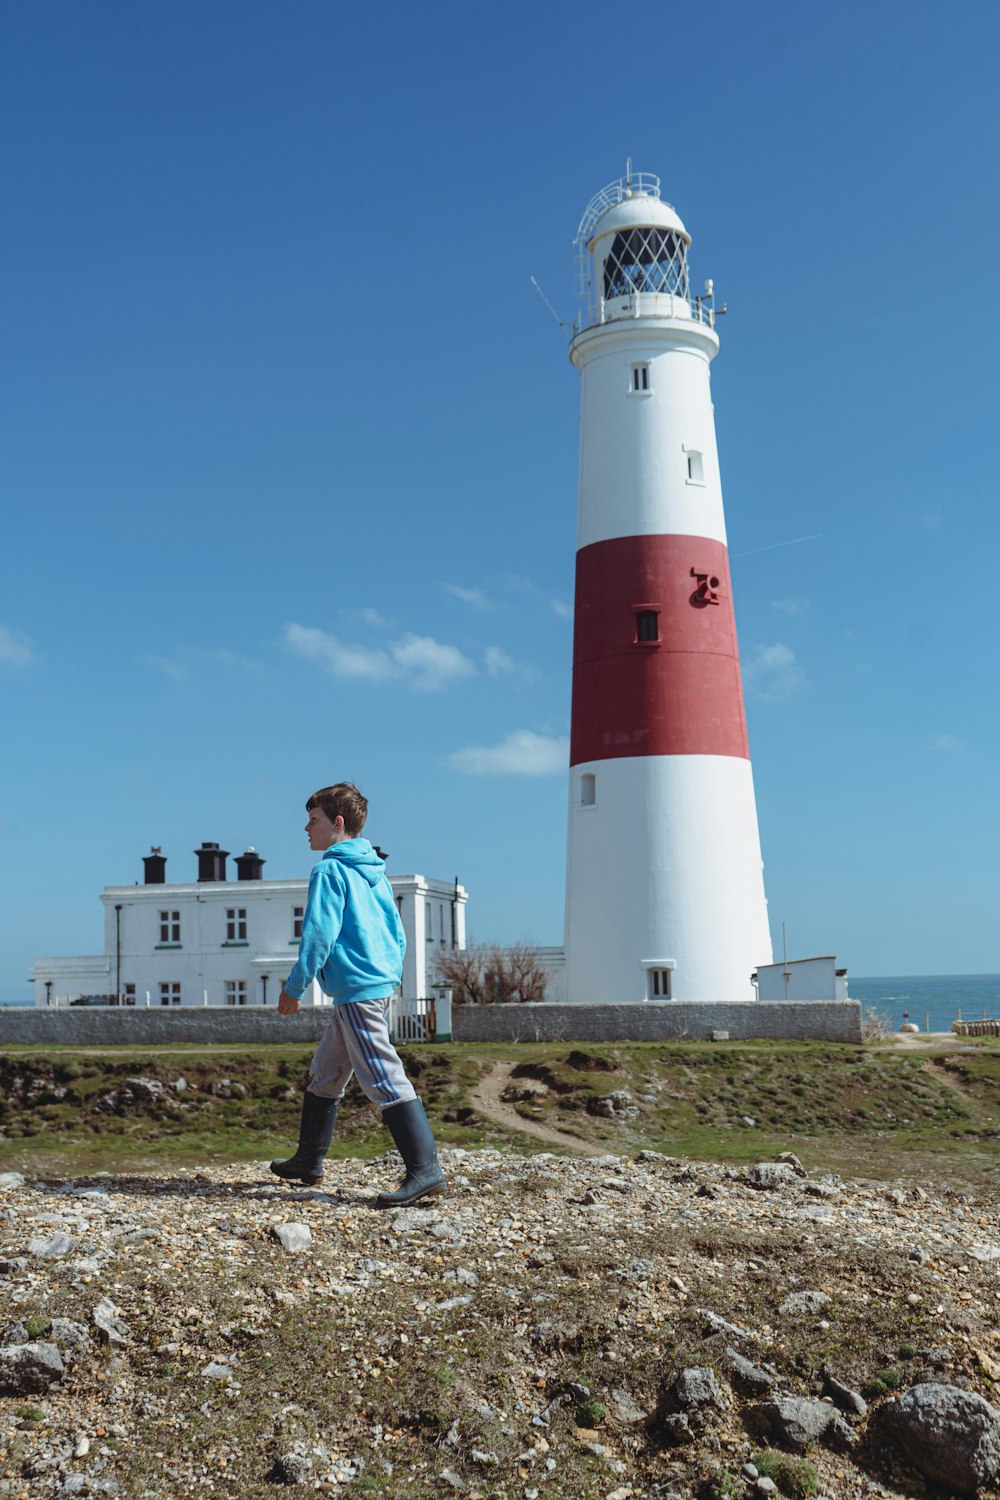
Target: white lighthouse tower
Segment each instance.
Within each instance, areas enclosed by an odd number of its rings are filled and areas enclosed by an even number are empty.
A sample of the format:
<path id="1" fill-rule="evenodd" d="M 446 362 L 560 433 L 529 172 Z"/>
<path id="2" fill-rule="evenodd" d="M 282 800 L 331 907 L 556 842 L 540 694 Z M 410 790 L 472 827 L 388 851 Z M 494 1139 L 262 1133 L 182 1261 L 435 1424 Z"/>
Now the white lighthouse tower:
<path id="1" fill-rule="evenodd" d="M 581 375 L 580 474 L 574 646 L 566 929 L 566 998 L 581 1003 L 669 1000 L 724 1002 L 755 999 L 750 976 L 771 954 L 755 801 L 747 739 L 710 386 L 710 363 L 719 349 L 709 282 L 704 297 L 689 296 L 687 254 L 691 239 L 674 209 L 660 198 L 659 178 L 631 172 L 593 198 L 577 233 L 586 301 L 569 352 Z"/>

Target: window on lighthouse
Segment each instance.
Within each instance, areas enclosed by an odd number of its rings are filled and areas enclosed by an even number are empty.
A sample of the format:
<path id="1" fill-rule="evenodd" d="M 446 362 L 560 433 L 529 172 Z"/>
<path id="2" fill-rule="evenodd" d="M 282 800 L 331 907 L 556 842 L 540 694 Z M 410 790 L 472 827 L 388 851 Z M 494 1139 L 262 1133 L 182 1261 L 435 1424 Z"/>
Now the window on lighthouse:
<path id="1" fill-rule="evenodd" d="M 604 264 L 604 300 L 630 296 L 634 293 L 662 293 L 688 296 L 688 278 L 685 241 L 671 230 L 639 227 L 617 234 Z"/>
<path id="2" fill-rule="evenodd" d="M 582 773 L 580 780 L 580 806 L 591 807 L 596 805 L 596 773 Z"/>
<path id="3" fill-rule="evenodd" d="M 631 366 L 631 392 L 636 393 L 647 393 L 651 390 L 650 381 L 650 367 L 648 363 L 642 363 Z"/>
<path id="4" fill-rule="evenodd" d="M 666 968 L 653 968 L 647 969 L 648 999 L 665 999 L 670 998 L 670 970 Z"/>
<path id="5" fill-rule="evenodd" d="M 659 611 L 651 608 L 641 609 L 634 610 L 635 624 L 635 643 L 640 644 L 649 644 L 658 643 L 660 639 L 659 626 Z"/>

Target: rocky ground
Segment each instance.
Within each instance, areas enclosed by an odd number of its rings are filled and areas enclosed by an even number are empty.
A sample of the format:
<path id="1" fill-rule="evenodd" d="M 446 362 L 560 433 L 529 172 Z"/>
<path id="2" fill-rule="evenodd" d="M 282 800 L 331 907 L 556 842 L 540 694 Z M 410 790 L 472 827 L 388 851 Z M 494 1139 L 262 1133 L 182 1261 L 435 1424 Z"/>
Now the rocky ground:
<path id="1" fill-rule="evenodd" d="M 1000 1492 L 1000 1221 L 996 1196 L 813 1176 L 794 1158 L 740 1167 L 697 1165 L 651 1152 L 589 1158 L 448 1150 L 449 1195 L 427 1207 L 379 1214 L 372 1195 L 394 1177 L 395 1159 L 332 1162 L 321 1190 L 294 1190 L 247 1166 L 172 1175 L 37 1181 L 14 1172 L 0 1177 L 0 1496 L 116 1495 L 144 1500 L 211 1492 L 232 1496 L 312 1492 L 505 1500 L 786 1495 L 917 1497 Z"/>

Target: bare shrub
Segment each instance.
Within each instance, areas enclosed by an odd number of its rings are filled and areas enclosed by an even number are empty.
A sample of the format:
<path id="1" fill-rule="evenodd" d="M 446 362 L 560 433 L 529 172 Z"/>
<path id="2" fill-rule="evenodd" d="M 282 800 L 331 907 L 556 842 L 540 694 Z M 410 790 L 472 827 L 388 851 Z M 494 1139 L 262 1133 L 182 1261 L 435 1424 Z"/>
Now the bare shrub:
<path id="1" fill-rule="evenodd" d="M 440 981 L 452 986 L 454 1004 L 519 1004 L 540 1002 L 544 999 L 547 983 L 547 977 L 536 949 L 525 941 L 506 948 L 493 944 L 474 945 L 463 950 L 452 950 L 438 957 L 437 970 Z"/>
<path id="2" fill-rule="evenodd" d="M 894 1028 L 891 1018 L 883 1011 L 872 1008 L 866 1008 L 862 1010 L 861 1028 L 863 1041 L 869 1041 L 886 1039 L 894 1035 Z"/>

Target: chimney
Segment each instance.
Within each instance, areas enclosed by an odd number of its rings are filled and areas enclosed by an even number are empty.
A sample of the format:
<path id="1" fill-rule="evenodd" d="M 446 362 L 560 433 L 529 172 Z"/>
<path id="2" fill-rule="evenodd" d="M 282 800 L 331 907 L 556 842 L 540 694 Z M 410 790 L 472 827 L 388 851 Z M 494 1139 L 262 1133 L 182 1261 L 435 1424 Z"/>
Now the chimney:
<path id="1" fill-rule="evenodd" d="M 247 849 L 243 855 L 236 857 L 237 877 L 238 881 L 261 881 L 263 868 L 265 861 L 252 846 Z"/>
<path id="2" fill-rule="evenodd" d="M 194 851 L 198 859 L 198 882 L 226 882 L 226 860 L 230 851 L 222 851 L 218 843 L 204 841 L 202 847 Z"/>
<path id="3" fill-rule="evenodd" d="M 165 876 L 166 858 L 162 855 L 161 846 L 151 846 L 151 853 L 143 858 L 144 870 L 144 885 L 159 885 L 165 883 Z"/>

